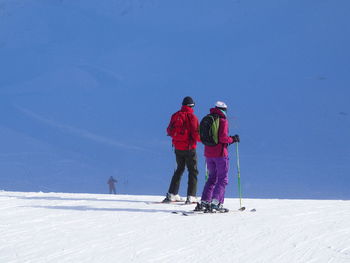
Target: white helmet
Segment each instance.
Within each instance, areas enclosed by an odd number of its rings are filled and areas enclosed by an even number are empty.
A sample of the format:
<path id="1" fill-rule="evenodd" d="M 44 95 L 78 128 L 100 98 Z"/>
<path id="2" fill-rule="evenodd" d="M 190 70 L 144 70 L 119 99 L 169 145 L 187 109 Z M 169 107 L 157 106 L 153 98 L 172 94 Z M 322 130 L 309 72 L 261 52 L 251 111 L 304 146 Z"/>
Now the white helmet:
<path id="1" fill-rule="evenodd" d="M 227 105 L 223 102 L 221 101 L 217 101 L 215 105 L 216 107 L 224 109 L 227 109 Z"/>

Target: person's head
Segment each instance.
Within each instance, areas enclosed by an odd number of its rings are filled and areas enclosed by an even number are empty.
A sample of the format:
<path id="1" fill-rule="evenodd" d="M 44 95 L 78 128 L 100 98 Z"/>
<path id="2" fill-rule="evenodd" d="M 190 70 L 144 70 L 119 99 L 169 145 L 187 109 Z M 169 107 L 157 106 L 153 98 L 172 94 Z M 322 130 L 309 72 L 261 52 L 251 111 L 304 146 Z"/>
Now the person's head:
<path id="1" fill-rule="evenodd" d="M 225 103 L 221 101 L 217 101 L 215 104 L 215 107 L 221 110 L 226 112 L 227 111 L 227 107 L 226 103 Z"/>
<path id="2" fill-rule="evenodd" d="M 189 96 L 188 96 L 184 98 L 182 102 L 182 105 L 185 106 L 194 107 L 195 105 L 195 103 L 193 99 Z"/>

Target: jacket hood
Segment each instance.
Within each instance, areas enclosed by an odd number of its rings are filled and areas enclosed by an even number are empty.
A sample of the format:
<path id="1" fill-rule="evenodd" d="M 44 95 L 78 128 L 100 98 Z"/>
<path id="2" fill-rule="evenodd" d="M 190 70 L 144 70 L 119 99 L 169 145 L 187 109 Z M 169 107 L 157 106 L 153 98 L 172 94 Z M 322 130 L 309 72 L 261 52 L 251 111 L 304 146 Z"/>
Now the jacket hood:
<path id="1" fill-rule="evenodd" d="M 220 116 L 221 118 L 225 118 L 226 120 L 226 116 L 220 109 L 216 108 L 211 108 L 210 111 L 211 114 L 216 114 Z"/>
<path id="2" fill-rule="evenodd" d="M 193 108 L 185 105 L 183 106 L 182 106 L 180 111 L 185 112 L 193 113 L 194 112 Z"/>

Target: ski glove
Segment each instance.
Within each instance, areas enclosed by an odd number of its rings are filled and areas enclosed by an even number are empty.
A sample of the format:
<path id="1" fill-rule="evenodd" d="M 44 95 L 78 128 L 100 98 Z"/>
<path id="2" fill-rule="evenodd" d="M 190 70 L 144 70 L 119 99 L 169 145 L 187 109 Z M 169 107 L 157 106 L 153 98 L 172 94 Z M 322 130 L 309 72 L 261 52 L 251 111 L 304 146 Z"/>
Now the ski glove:
<path id="1" fill-rule="evenodd" d="M 239 135 L 235 134 L 237 135 L 231 136 L 230 136 L 233 140 L 232 144 L 233 143 L 238 142 L 239 143 L 240 142 L 240 138 Z"/>

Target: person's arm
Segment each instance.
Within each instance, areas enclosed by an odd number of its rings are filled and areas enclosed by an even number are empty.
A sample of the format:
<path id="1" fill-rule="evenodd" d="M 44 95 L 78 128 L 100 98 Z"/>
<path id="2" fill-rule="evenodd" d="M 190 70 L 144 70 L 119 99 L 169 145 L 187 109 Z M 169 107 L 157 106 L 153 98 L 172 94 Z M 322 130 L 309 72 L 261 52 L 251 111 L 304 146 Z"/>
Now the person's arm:
<path id="1" fill-rule="evenodd" d="M 219 143 L 228 144 L 230 144 L 234 142 L 232 136 L 231 138 L 228 134 L 228 122 L 226 120 L 222 119 L 220 119 L 218 139 L 219 139 Z"/>
<path id="2" fill-rule="evenodd" d="M 196 142 L 200 142 L 199 127 L 199 122 L 197 117 L 193 114 L 192 113 L 189 117 L 190 121 L 190 136 L 192 140 Z"/>

